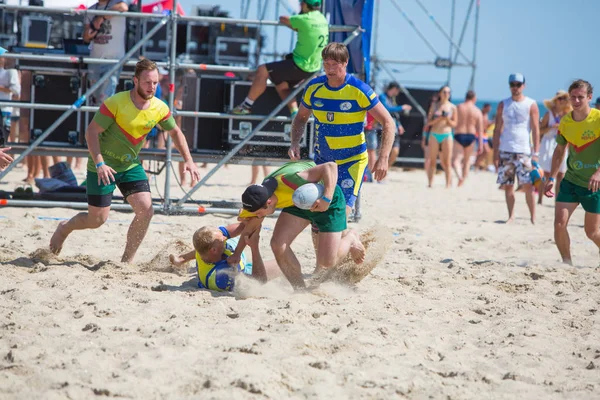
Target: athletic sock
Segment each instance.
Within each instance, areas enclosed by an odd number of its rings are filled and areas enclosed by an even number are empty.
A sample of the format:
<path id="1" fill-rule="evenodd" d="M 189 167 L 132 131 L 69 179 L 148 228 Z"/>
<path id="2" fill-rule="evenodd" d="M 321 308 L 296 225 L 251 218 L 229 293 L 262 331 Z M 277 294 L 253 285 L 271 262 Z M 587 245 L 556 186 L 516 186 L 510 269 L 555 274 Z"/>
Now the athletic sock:
<path id="1" fill-rule="evenodd" d="M 251 109 L 254 102 L 254 100 L 252 100 L 247 97 L 246 97 L 244 101 L 242 102 L 241 106 L 246 109 Z"/>

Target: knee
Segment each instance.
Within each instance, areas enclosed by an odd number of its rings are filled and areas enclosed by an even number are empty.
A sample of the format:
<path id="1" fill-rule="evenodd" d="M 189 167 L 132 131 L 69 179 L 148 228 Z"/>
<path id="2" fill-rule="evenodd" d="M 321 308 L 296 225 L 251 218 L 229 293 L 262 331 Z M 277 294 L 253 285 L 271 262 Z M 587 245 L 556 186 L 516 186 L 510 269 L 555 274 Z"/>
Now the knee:
<path id="1" fill-rule="evenodd" d="M 599 227 L 586 225 L 584 228 L 586 235 L 589 239 L 593 240 L 597 239 L 599 234 L 598 228 Z"/>
<path id="2" fill-rule="evenodd" d="M 148 220 L 152 218 L 154 214 L 154 210 L 152 204 L 148 204 L 139 208 L 136 212 L 137 217 Z"/>
<path id="3" fill-rule="evenodd" d="M 264 64 L 259 66 L 256 72 L 256 76 L 259 77 L 266 79 L 268 78 L 268 71 L 265 65 Z"/>
<path id="4" fill-rule="evenodd" d="M 101 214 L 88 214 L 88 219 L 90 228 L 94 229 L 98 228 L 104 224 L 108 218 L 108 213 L 103 213 Z"/>
<path id="5" fill-rule="evenodd" d="M 277 257 L 283 254 L 288 247 L 288 243 L 274 236 L 271 238 L 270 245 L 272 250 L 275 256 Z"/>
<path id="6" fill-rule="evenodd" d="M 562 232 L 567 230 L 567 221 L 560 219 L 556 219 L 554 223 L 554 227 L 556 233 L 556 231 Z M 587 233 L 587 227 L 586 229 L 586 235 Z"/>

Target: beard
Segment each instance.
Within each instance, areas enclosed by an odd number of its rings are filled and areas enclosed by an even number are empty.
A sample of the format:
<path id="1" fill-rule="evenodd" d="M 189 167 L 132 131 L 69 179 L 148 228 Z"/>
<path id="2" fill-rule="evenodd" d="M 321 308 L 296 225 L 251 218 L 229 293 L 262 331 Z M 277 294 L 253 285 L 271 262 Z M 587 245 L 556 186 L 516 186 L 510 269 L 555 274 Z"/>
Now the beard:
<path id="1" fill-rule="evenodd" d="M 137 90 L 137 94 L 142 98 L 145 100 L 150 100 L 153 96 L 154 98 L 154 93 L 153 93 L 149 95 L 145 93 L 142 89 L 138 87 Z"/>

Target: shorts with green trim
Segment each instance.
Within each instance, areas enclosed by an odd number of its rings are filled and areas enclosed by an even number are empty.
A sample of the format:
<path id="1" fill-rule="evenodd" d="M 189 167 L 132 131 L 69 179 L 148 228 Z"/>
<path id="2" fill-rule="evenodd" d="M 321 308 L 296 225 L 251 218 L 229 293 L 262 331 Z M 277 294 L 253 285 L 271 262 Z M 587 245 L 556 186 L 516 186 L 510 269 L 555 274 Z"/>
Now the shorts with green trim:
<path id="1" fill-rule="evenodd" d="M 596 192 L 595 193 L 588 189 L 563 179 L 560 185 L 560 189 L 556 200 L 557 202 L 572 203 L 580 203 L 585 211 L 591 213 L 600 214 L 600 191 Z"/>
<path id="2" fill-rule="evenodd" d="M 346 204 L 343 192 L 339 186 L 337 185 L 329 207 L 327 211 L 323 212 L 314 212 L 307 210 L 303 210 L 294 206 L 285 208 L 281 211 L 308 220 L 319 229 L 319 232 L 342 232 L 347 229 L 346 212 Z"/>
<path id="3" fill-rule="evenodd" d="M 115 175 L 115 181 L 107 185 L 102 183 L 98 184 L 98 173 L 87 170 L 86 189 L 87 197 L 89 205 L 97 207 L 108 207 L 111 205 L 112 195 L 117 186 L 125 199 L 130 195 L 142 192 L 151 192 L 147 176 L 141 164 L 139 164 L 134 167 L 124 172 L 117 172 Z"/>

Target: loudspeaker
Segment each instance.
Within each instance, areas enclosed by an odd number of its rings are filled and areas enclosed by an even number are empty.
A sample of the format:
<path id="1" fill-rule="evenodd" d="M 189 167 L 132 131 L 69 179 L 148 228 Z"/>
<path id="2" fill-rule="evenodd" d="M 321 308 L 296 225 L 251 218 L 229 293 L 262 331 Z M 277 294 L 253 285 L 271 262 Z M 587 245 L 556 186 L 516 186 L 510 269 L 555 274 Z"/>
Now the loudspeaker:
<path id="1" fill-rule="evenodd" d="M 186 111 L 197 111 L 223 113 L 228 99 L 228 82 L 232 79 L 218 76 L 205 75 L 198 77 L 195 73 L 186 75 L 182 79 L 182 109 Z M 226 140 L 225 132 L 227 125 L 227 119 L 182 117 L 181 127 L 190 148 L 194 150 L 217 150 L 224 151 L 229 149 Z"/>
<path id="2" fill-rule="evenodd" d="M 80 87 L 75 93 L 70 89 L 72 76 L 37 74 L 32 77 L 34 83 L 31 87 L 31 103 L 43 103 L 72 105 L 82 95 Z M 84 141 L 84 130 L 81 129 L 82 112 L 74 112 L 50 134 L 43 144 L 52 144 L 64 146 L 75 145 L 83 145 Z M 32 109 L 30 113 L 30 129 L 33 133 L 36 130 L 44 131 L 51 125 L 64 113 L 64 111 L 44 110 L 36 110 Z M 73 132 L 78 132 L 78 139 L 74 138 Z"/>
<path id="3" fill-rule="evenodd" d="M 289 147 L 290 141 L 291 122 L 282 122 L 270 121 L 257 133 L 249 143 L 251 144 Z M 268 115 L 282 101 L 277 92 L 274 86 L 270 83 L 265 91 L 254 103 L 252 107 L 252 114 L 261 115 Z M 228 141 L 231 143 L 238 143 L 246 137 L 261 121 L 251 120 L 246 121 L 237 119 L 229 121 L 229 132 Z M 230 110 L 243 102 L 247 95 L 251 86 L 251 82 L 232 82 L 230 89 L 231 93 L 230 102 Z M 300 144 L 302 148 L 307 146 L 309 135 L 312 135 L 312 123 L 307 123 L 307 130 Z M 289 117 L 290 115 L 288 108 L 284 107 L 276 116 L 282 116 Z"/>

